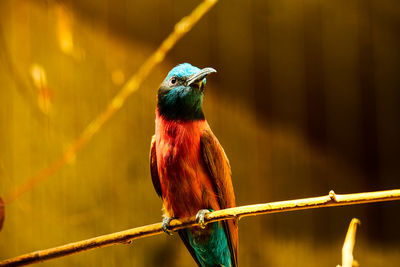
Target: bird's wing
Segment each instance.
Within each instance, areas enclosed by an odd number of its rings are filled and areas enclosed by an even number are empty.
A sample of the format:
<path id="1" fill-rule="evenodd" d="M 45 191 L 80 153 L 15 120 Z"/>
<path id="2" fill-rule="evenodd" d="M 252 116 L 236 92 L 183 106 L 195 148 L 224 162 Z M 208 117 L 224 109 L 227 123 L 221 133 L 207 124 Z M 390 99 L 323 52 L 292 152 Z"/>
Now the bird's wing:
<path id="1" fill-rule="evenodd" d="M 154 188 L 159 196 L 162 197 L 162 191 L 158 173 L 157 161 L 156 152 L 156 137 L 154 134 L 151 141 L 150 156 L 150 164 L 151 176 Z"/>
<path id="2" fill-rule="evenodd" d="M 222 147 L 217 139 L 210 129 L 203 130 L 200 143 L 201 145 L 201 151 L 204 162 L 207 167 L 216 191 L 221 210 L 222 209 L 229 208 L 235 206 L 235 199 L 231 177 L 231 170 L 229 162 L 225 153 Z M 227 220 L 223 222 L 227 236 L 232 258 L 233 267 L 238 266 L 237 262 L 238 240 L 238 233 L 237 220 Z"/>

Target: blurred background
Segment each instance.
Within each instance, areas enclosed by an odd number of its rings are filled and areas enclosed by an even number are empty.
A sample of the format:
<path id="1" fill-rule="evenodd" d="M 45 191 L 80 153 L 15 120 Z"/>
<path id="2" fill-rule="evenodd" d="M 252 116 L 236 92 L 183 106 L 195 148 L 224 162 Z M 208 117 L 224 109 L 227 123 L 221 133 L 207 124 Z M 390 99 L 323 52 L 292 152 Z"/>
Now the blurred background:
<path id="1" fill-rule="evenodd" d="M 208 78 L 204 107 L 206 117 L 230 159 L 238 205 L 258 203 L 323 195 L 334 189 L 338 194 L 399 188 L 400 162 L 400 120 L 400 2 L 396 0 L 311 0 L 225 1 L 221 0 L 173 49 L 164 61 L 82 150 L 63 168 L 6 206 L 6 218 L 0 236 L 0 259 L 116 231 L 161 221 L 161 202 L 151 184 L 148 157 L 150 142 L 154 129 L 156 91 L 167 72 L 178 63 L 189 62 L 199 67 L 215 67 L 219 73 Z M 175 23 L 190 12 L 200 1 L 157 0 L 141 1 L 117 0 L 26 1 L 2 0 L 0 4 L 0 197 L 5 195 L 57 159 L 94 118 L 103 111 L 111 99 L 151 53 L 172 30 Z M 241 266 L 335 266 L 341 262 L 341 248 L 350 219 L 357 216 L 361 221 L 354 253 L 361 266 L 400 266 L 400 202 L 374 204 L 309 210 L 244 218 L 239 223 L 240 247 L 239 261 Z M 43 266 L 194 266 L 194 262 L 177 236 L 159 235 L 135 241 L 130 245 L 120 245 L 79 254 L 39 264 Z"/>

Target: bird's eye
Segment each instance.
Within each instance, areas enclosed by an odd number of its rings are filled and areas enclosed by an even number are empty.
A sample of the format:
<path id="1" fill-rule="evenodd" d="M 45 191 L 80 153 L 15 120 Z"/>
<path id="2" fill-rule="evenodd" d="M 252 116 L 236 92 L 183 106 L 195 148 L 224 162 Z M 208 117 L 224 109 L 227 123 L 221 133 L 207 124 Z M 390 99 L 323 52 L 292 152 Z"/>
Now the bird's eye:
<path id="1" fill-rule="evenodd" d="M 172 77 L 170 80 L 170 85 L 175 85 L 177 82 L 177 78 L 176 77 Z"/>

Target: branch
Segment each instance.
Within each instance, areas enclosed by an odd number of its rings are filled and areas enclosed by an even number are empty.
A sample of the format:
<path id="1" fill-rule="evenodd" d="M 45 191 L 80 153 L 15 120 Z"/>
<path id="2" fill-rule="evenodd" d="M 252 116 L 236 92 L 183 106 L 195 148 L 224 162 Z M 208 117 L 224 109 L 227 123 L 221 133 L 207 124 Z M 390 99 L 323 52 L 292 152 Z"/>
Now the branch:
<path id="1" fill-rule="evenodd" d="M 353 255 L 353 251 L 355 243 L 355 240 L 357 227 L 360 223 L 360 222 L 357 218 L 353 218 L 350 223 L 345 239 L 342 249 L 342 266 L 338 265 L 337 267 L 347 267 L 358 266 L 358 264 L 356 260 L 355 262 Z"/>
<path id="2" fill-rule="evenodd" d="M 326 196 L 276 202 L 243 206 L 216 211 L 205 214 L 205 222 L 208 223 L 226 219 L 239 219 L 243 217 L 270 213 L 274 213 L 299 210 L 326 207 L 350 205 L 385 201 L 400 200 L 400 189 L 393 190 L 350 194 L 337 195 L 332 191 Z M 0 266 L 5 266 L 9 265 L 16 266 L 31 264 L 80 252 L 121 243 L 129 243 L 134 240 L 163 233 L 161 227 L 161 223 L 156 223 L 119 232 L 105 235 L 52 248 L 26 254 L 0 262 Z M 170 229 L 174 231 L 184 228 L 198 225 L 194 217 L 171 220 Z"/>
<path id="3" fill-rule="evenodd" d="M 132 76 L 117 94 L 110 102 L 106 109 L 95 118 L 92 121 L 75 141 L 70 145 L 62 155 L 48 166 L 40 171 L 34 176 L 27 180 L 4 197 L 4 202 L 8 204 L 43 180 L 54 174 L 62 167 L 74 158 L 80 149 L 88 143 L 92 138 L 111 117 L 117 111 L 122 107 L 127 97 L 137 90 L 143 81 L 148 76 L 155 66 L 162 62 L 166 55 L 185 34 L 190 31 L 197 22 L 216 4 L 217 0 L 205 0 L 195 8 L 188 16 L 183 18 L 175 25 L 174 30 L 161 44 L 153 54 L 149 57 L 146 60 L 136 73 Z"/>

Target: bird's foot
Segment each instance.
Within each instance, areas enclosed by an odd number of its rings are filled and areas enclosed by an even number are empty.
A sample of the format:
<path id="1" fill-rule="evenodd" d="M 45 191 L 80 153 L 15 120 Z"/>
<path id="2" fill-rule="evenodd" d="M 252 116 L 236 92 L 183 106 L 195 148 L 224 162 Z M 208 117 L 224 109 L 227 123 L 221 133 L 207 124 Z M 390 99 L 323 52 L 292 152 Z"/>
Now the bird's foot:
<path id="1" fill-rule="evenodd" d="M 203 229 L 205 229 L 206 225 L 204 221 L 205 215 L 205 214 L 210 213 L 210 210 L 206 209 L 203 209 L 199 210 L 196 216 L 196 221 L 200 226 Z"/>
<path id="2" fill-rule="evenodd" d="M 162 222 L 162 226 L 161 226 L 163 231 L 167 234 L 170 235 L 172 235 L 173 232 L 169 229 L 169 226 L 172 219 L 171 217 L 164 217 Z"/>

